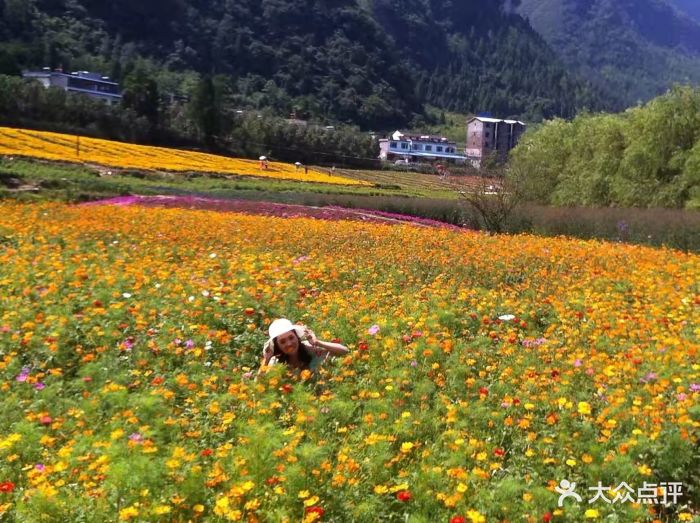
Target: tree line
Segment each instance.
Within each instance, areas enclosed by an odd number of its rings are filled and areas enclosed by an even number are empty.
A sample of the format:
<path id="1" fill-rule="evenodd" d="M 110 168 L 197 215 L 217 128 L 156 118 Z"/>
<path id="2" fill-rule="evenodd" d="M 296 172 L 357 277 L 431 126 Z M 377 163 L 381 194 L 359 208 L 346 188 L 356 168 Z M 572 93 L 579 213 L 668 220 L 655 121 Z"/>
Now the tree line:
<path id="1" fill-rule="evenodd" d="M 572 120 L 553 119 L 526 133 L 512 153 L 510 176 L 518 182 L 529 199 L 541 203 L 568 206 L 661 207 L 700 209 L 700 89 L 676 86 L 667 93 L 641 105 L 616 114 L 590 113 L 581 114 Z"/>
<path id="2" fill-rule="evenodd" d="M 203 77 L 197 81 L 191 99 L 174 102 L 163 98 L 155 82 L 138 67 L 126 81 L 121 104 L 111 105 L 84 95 L 67 92 L 58 87 L 44 88 L 39 82 L 0 74 L 0 125 L 24 127 L 139 143 L 211 150 L 221 154 L 249 157 L 264 155 L 278 160 L 320 165 L 342 165 L 358 167 L 374 167 L 379 152 L 377 144 L 368 133 L 347 126 L 338 126 L 330 129 L 317 125 L 297 125 L 277 116 L 271 111 L 236 111 L 227 101 L 225 80 L 219 77 Z"/>

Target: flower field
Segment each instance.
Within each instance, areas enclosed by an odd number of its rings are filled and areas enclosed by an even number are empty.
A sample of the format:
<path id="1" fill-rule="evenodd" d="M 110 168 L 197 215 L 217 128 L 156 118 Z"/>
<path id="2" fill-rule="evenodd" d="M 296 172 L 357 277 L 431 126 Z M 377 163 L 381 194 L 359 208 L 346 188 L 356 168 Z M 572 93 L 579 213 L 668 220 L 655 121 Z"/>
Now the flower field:
<path id="1" fill-rule="evenodd" d="M 496 236 L 438 228 L 136 206 L 1 203 L 0 208 L 0 511 L 11 521 L 323 521 L 470 522 L 505 521 L 700 521 L 700 363 L 700 257 L 674 251 L 608 243 L 527 236 Z M 280 315 L 308 325 L 324 340 L 338 339 L 352 350 L 349 356 L 327 363 L 318 375 L 288 373 L 278 366 L 254 379 L 269 322 Z M 558 501 L 563 480 L 571 481 L 581 499 Z M 597 485 L 604 499 L 590 500 Z"/>
<path id="2" fill-rule="evenodd" d="M 269 162 L 268 169 L 261 169 L 258 161 L 232 158 L 210 154 L 159 147 L 139 145 L 99 139 L 56 133 L 0 127 L 0 155 L 18 155 L 49 160 L 81 163 L 85 162 L 118 168 L 152 170 L 209 172 L 323 183 L 349 185 L 371 185 L 366 182 L 329 174 L 310 169 L 305 173 L 303 168 L 296 169 L 294 165 L 278 162 Z"/>

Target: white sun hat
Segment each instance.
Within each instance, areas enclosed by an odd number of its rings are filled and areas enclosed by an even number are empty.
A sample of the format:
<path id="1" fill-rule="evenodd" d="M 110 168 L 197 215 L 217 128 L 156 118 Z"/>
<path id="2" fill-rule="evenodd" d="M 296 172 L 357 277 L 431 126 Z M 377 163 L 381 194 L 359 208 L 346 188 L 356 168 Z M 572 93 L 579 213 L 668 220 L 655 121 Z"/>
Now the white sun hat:
<path id="1" fill-rule="evenodd" d="M 278 336 L 286 333 L 293 330 L 297 331 L 297 334 L 302 335 L 304 331 L 303 327 L 299 325 L 292 324 L 290 320 L 283 318 L 274 320 L 269 327 L 269 336 L 271 340 L 272 340 Z"/>
<path id="2" fill-rule="evenodd" d="M 274 344 L 274 339 L 278 336 L 294 330 L 301 340 L 305 335 L 305 330 L 303 326 L 294 324 L 289 320 L 285 318 L 279 318 L 272 322 L 269 327 L 269 339 L 265 344 L 262 352 L 271 351 Z"/>

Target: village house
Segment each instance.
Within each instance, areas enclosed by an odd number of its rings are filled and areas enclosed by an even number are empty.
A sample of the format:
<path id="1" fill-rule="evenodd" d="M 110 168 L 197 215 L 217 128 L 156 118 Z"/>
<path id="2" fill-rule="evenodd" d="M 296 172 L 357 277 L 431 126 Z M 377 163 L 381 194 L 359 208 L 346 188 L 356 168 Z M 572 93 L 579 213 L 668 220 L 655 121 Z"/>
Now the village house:
<path id="1" fill-rule="evenodd" d="M 407 163 L 414 162 L 428 162 L 439 161 L 447 163 L 466 163 L 466 156 L 457 153 L 456 142 L 451 141 L 444 137 L 427 135 L 413 135 L 396 131 L 388 138 L 379 140 L 380 150 L 379 159 L 386 161 L 398 161 Z"/>
<path id="2" fill-rule="evenodd" d="M 86 71 L 73 72 L 69 74 L 58 70 L 52 71 L 47 67 L 40 71 L 24 71 L 22 75 L 25 78 L 29 78 L 38 80 L 47 88 L 53 86 L 59 87 L 69 92 L 75 92 L 80 93 L 103 100 L 109 104 L 118 104 L 122 97 L 118 83 L 110 81 L 108 77 Z"/>
<path id="3" fill-rule="evenodd" d="M 467 122 L 466 157 L 477 168 L 485 158 L 494 153 L 500 161 L 504 161 L 507 157 L 508 152 L 516 145 L 526 126 L 523 122 L 514 120 L 507 120 L 484 117 L 473 117 Z"/>

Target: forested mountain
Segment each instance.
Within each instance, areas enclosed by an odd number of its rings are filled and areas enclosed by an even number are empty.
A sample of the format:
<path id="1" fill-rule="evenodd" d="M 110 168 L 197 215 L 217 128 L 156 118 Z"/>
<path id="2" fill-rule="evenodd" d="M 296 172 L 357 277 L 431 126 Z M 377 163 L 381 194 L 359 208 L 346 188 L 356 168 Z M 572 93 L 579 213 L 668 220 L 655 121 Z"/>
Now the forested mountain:
<path id="1" fill-rule="evenodd" d="M 425 101 L 446 109 L 465 111 L 490 111 L 497 115 L 539 119 L 556 115 L 571 116 L 580 108 L 599 109 L 615 105 L 583 79 L 568 73 L 545 42 L 518 15 L 508 14 L 503 0 L 485 2 L 476 0 L 115 0 L 0 0 L 0 73 L 17 74 L 21 69 L 43 67 L 98 71 L 132 87 L 154 79 L 160 93 L 194 95 L 202 75 L 214 77 L 219 105 L 228 109 L 265 108 L 281 116 L 294 111 L 299 115 L 329 122 L 349 123 L 372 129 L 388 129 L 421 121 Z"/>
<path id="2" fill-rule="evenodd" d="M 521 0 L 517 9 L 550 44 L 568 66 L 589 78 L 606 91 L 617 93 L 623 98 L 624 105 L 631 105 L 641 100 L 647 100 L 663 92 L 675 83 L 689 83 L 696 84 L 700 82 L 700 23 L 680 13 L 670 4 L 698 15 L 697 0 Z"/>

